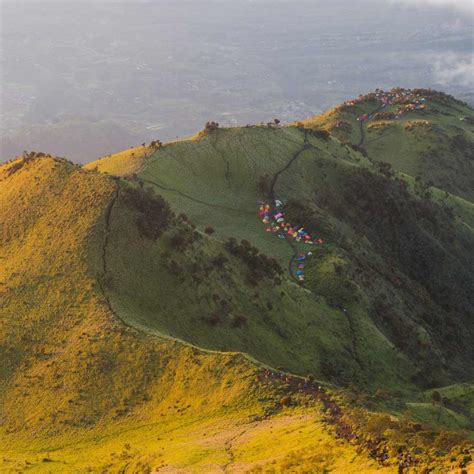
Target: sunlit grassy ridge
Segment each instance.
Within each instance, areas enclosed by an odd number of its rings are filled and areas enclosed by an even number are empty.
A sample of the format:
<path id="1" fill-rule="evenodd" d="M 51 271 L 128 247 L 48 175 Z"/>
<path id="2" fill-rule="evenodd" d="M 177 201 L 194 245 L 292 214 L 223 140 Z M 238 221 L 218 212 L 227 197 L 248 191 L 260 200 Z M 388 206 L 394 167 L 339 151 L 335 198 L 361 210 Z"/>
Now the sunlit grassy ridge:
<path id="1" fill-rule="evenodd" d="M 2 166 L 0 201 L 2 232 L 1 259 L 2 304 L 0 341 L 1 355 L 1 470 L 9 473 L 23 470 L 65 472 L 110 471 L 142 472 L 162 466 L 172 469 L 190 469 L 203 472 L 218 471 L 229 465 L 251 468 L 257 463 L 275 462 L 277 466 L 291 453 L 322 451 L 319 460 L 309 462 L 313 466 L 378 470 L 376 464 L 350 446 L 341 446 L 321 423 L 318 404 L 314 403 L 302 412 L 298 406 L 286 409 L 279 416 L 281 392 L 271 386 L 257 383 L 258 366 L 238 353 L 209 353 L 129 329 L 116 320 L 100 288 L 102 257 L 107 211 L 119 184 L 106 176 L 85 172 L 68 162 L 47 158 L 16 161 Z M 288 439 L 286 450 L 281 449 L 282 439 Z M 14 214 L 10 202 L 19 203 Z"/>
<path id="2" fill-rule="evenodd" d="M 2 305 L 0 356 L 5 362 L 0 368 L 0 436 L 7 441 L 2 467 L 15 471 L 23 469 L 146 472 L 153 469 L 217 472 L 223 471 L 368 472 L 382 468 L 354 446 L 334 438 L 333 427 L 321 417 L 319 402 L 280 383 L 261 382 L 261 363 L 349 388 L 340 399 L 349 423 L 363 439 L 384 439 L 393 466 L 407 445 L 422 456 L 424 466 L 439 466 L 449 461 L 451 445 L 462 442 L 462 435 L 432 433 L 428 430 L 472 431 L 472 324 L 473 205 L 460 178 L 448 190 L 428 187 L 406 168 L 397 168 L 398 174 L 379 166 L 369 150 L 367 157 L 347 143 L 319 131 L 325 116 L 315 132 L 302 126 L 231 128 L 202 133 L 194 140 L 166 144 L 154 152 L 140 147 L 93 162 L 84 170 L 68 162 L 47 157 L 20 159 L 1 166 L 0 178 L 1 263 L 0 274 Z M 307 283 L 303 289 L 292 281 L 287 267 L 294 250 L 286 241 L 267 234 L 257 216 L 258 201 L 269 198 L 269 188 L 284 201 L 288 217 L 325 239 L 306 267 Z M 146 188 L 166 198 L 176 215 L 164 220 L 162 202 Z M 366 419 L 367 411 L 356 406 L 392 414 L 395 418 Z M 280 275 L 267 259 L 257 260 L 258 251 L 276 259 L 283 269 Z M 458 450 L 453 455 L 458 465 L 467 454 Z M 366 113 L 375 105 L 369 101 L 358 106 Z M 359 130 L 354 124 L 353 143 Z"/>
<path id="3" fill-rule="evenodd" d="M 152 153 L 154 151 L 148 146 L 136 146 L 113 155 L 113 165 L 108 168 L 107 172 L 114 175 L 131 174 L 140 168 L 144 161 L 145 157 Z M 83 167 L 86 169 L 100 169 L 100 165 L 101 161 L 87 164 Z M 97 165 L 93 164 L 97 163 Z"/>

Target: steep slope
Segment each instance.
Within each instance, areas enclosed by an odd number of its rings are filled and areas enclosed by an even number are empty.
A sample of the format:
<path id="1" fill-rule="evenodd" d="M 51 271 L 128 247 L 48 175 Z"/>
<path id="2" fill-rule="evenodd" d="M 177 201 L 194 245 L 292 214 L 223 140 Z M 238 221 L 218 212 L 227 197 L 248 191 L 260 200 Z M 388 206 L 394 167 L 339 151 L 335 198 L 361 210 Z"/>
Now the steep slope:
<path id="1" fill-rule="evenodd" d="M 307 264 L 308 282 L 303 290 L 294 287 L 289 280 L 284 299 L 259 288 L 256 302 L 269 320 L 265 333 L 282 328 L 277 358 L 261 336 L 249 341 L 235 338 L 217 325 L 203 334 L 198 321 L 180 321 L 180 327 L 165 321 L 159 301 L 153 298 L 152 278 L 140 276 L 141 300 L 148 302 L 123 313 L 124 317 L 153 329 L 169 331 L 206 347 L 241 349 L 271 363 L 292 359 L 291 370 L 314 375 L 344 384 L 356 379 L 359 385 L 374 389 L 380 386 L 393 389 L 442 385 L 461 379 L 472 379 L 472 344 L 473 278 L 472 271 L 473 243 L 471 202 L 459 199 L 463 214 L 453 218 L 448 203 L 419 189 L 410 176 L 393 174 L 341 141 L 320 131 L 295 126 L 280 128 L 253 127 L 216 130 L 196 140 L 166 145 L 140 163 L 133 177 L 145 186 L 150 186 L 169 200 L 176 212 L 183 212 L 202 229 L 212 225 L 216 237 L 225 239 L 231 236 L 248 240 L 263 252 L 278 259 L 283 269 L 287 269 L 295 253 L 295 246 L 267 234 L 256 215 L 257 201 L 275 196 L 284 200 L 293 221 L 321 235 L 326 244 L 315 249 L 315 256 Z M 117 168 L 114 156 L 90 165 L 104 171 Z M 152 260 L 133 254 L 135 238 L 131 240 L 129 256 L 131 261 Z M 122 282 L 122 289 L 111 298 L 121 304 L 121 295 L 128 282 Z M 286 344 L 292 348 L 292 358 L 281 351 Z M 192 300 L 192 305 L 199 312 L 201 300 Z M 385 234 L 376 234 L 381 225 Z M 294 294 L 297 304 L 290 307 Z M 122 267 L 133 268 L 132 261 Z M 281 314 L 289 326 L 279 319 Z M 459 291 L 452 291 L 453 283 Z"/>
<path id="2" fill-rule="evenodd" d="M 104 249 L 111 236 L 108 227 L 114 201 L 118 195 L 118 183 L 106 176 L 87 172 L 63 160 L 35 157 L 11 162 L 0 167 L 1 281 L 0 345 L 2 362 L 0 372 L 0 408 L 1 470 L 5 472 L 36 471 L 53 472 L 143 472 L 164 467 L 171 470 L 188 469 L 199 472 L 248 469 L 268 463 L 279 467 L 298 459 L 301 463 L 321 469 L 381 471 L 380 465 L 363 454 L 357 454 L 355 446 L 337 441 L 320 411 L 321 398 L 298 392 L 277 378 L 265 380 L 261 368 L 242 354 L 207 352 L 130 329 L 117 320 L 101 289 L 104 282 Z M 139 225 L 132 219 L 128 226 Z"/>

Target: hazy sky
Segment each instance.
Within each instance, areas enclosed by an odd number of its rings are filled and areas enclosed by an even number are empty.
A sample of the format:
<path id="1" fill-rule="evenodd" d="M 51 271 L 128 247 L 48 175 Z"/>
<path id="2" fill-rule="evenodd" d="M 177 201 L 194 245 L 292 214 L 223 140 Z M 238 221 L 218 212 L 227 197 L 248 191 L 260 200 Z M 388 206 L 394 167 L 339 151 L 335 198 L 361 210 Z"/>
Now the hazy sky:
<path id="1" fill-rule="evenodd" d="M 474 6 L 473 0 L 392 0 L 398 2 L 402 2 L 411 6 L 416 5 L 424 5 L 439 7 L 445 7 L 458 9 L 464 13 L 473 14 Z"/>
<path id="2" fill-rule="evenodd" d="M 208 119 L 225 124 L 257 123 L 277 117 L 284 121 L 302 119 L 376 87 L 431 87 L 467 97 L 474 89 L 472 1 L 467 0 L 135 0 L 74 0 L 1 0 L 0 62 L 0 133 L 1 161 L 26 149 L 46 151 L 84 161 L 151 139 L 167 139 L 196 133 Z"/>

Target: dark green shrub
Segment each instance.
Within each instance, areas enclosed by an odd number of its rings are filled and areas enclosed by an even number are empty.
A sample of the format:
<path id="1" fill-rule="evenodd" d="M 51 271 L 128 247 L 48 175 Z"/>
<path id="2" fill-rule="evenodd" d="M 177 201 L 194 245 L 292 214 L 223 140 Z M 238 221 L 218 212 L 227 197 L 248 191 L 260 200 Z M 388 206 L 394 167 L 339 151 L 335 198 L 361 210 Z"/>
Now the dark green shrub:
<path id="1" fill-rule="evenodd" d="M 247 323 L 247 319 L 245 316 L 241 315 L 235 315 L 232 320 L 232 327 L 236 328 L 240 328 L 246 325 Z"/>
<path id="2" fill-rule="evenodd" d="M 136 222 L 140 234 L 149 239 L 156 240 L 168 227 L 174 215 L 167 201 L 159 195 L 156 195 L 152 189 L 148 188 L 147 189 L 131 187 L 126 187 L 121 193 L 121 197 L 127 206 L 133 208 L 138 211 L 138 215 Z"/>

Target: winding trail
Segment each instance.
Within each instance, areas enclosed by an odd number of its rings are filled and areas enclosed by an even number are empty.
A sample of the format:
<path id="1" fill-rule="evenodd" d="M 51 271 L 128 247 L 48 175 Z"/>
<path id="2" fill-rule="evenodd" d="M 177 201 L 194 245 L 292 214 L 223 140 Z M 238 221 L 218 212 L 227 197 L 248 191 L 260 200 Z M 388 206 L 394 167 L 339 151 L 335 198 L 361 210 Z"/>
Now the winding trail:
<path id="1" fill-rule="evenodd" d="M 230 168 L 230 164 L 223 153 L 217 149 L 217 143 L 219 135 L 219 131 L 218 128 L 215 132 L 215 140 L 212 142 L 210 139 L 210 143 L 213 148 L 220 157 L 224 163 L 225 167 L 225 171 L 224 176 L 227 183 L 227 187 L 230 189 L 231 188 L 230 175 L 231 177 Z"/>
<path id="2" fill-rule="evenodd" d="M 304 139 L 302 147 L 293 155 L 283 168 L 277 171 L 273 177 L 270 187 L 269 194 L 272 203 L 274 203 L 276 199 L 275 192 L 275 187 L 281 174 L 288 170 L 293 163 L 298 159 L 303 152 L 309 149 L 317 149 L 308 142 L 308 131 L 309 130 L 305 129 L 304 134 Z M 288 270 L 291 280 L 298 283 L 298 280 L 294 274 L 293 269 L 293 265 L 294 261 L 298 254 L 298 248 L 296 244 L 290 239 L 285 239 L 289 246 L 292 250 L 293 254 L 290 259 L 288 265 Z"/>
<path id="3" fill-rule="evenodd" d="M 283 168 L 276 172 L 272 180 L 270 187 L 270 196 L 273 201 L 275 200 L 275 193 L 274 189 L 281 174 L 287 170 L 288 170 L 291 165 L 295 162 L 304 151 L 314 147 L 308 143 L 307 138 L 308 131 L 305 130 L 304 142 L 302 146 L 291 158 Z"/>
<path id="4" fill-rule="evenodd" d="M 160 189 L 167 191 L 172 192 L 181 196 L 196 203 L 204 205 L 208 207 L 223 209 L 229 211 L 237 212 L 242 213 L 242 209 L 230 207 L 222 205 L 209 203 L 207 202 L 193 197 L 176 189 L 167 187 L 156 182 L 141 177 L 140 180 L 146 183 L 151 184 Z M 250 215 L 250 212 L 247 213 Z"/>
<path id="5" fill-rule="evenodd" d="M 106 304 L 108 308 L 112 314 L 118 317 L 112 307 L 111 302 L 105 290 L 104 284 L 107 274 L 107 260 L 106 255 L 109 242 L 110 226 L 110 221 L 113 209 L 119 196 L 120 190 L 120 185 L 117 180 L 116 186 L 111 199 L 106 209 L 105 214 L 104 232 L 102 245 L 101 252 L 101 274 L 97 280 L 104 298 Z M 120 317 L 119 320 L 122 321 Z"/>

